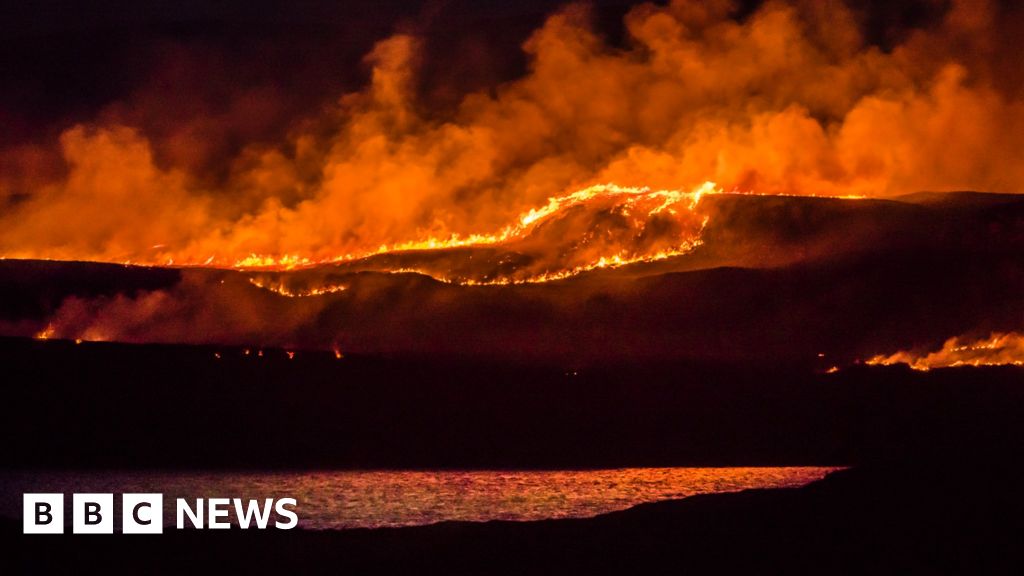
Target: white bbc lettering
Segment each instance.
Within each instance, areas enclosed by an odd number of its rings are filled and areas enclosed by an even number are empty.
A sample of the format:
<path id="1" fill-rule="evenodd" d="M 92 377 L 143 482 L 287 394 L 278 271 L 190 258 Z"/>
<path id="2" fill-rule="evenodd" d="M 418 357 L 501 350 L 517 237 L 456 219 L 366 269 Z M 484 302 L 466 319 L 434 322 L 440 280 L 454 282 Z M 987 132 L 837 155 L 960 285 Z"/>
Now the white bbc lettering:
<path id="1" fill-rule="evenodd" d="M 75 493 L 73 497 L 72 522 L 73 533 L 80 534 L 113 534 L 113 494 L 101 494 L 93 493 L 79 494 Z"/>
<path id="2" fill-rule="evenodd" d="M 229 516 L 230 510 L 226 508 L 231 501 L 226 498 L 212 498 L 208 500 L 208 508 L 209 510 L 208 517 L 209 522 L 207 526 L 211 529 L 227 529 L 231 527 L 230 522 L 217 520 L 220 518 L 225 518 Z"/>
<path id="3" fill-rule="evenodd" d="M 202 529 L 204 525 L 203 519 L 204 517 L 204 499 L 200 498 L 196 499 L 196 506 L 194 511 L 185 499 L 179 498 L 176 502 L 176 525 L 177 529 L 182 529 L 185 527 L 184 522 L 185 515 L 189 518 L 194 528 Z"/>
<path id="4" fill-rule="evenodd" d="M 25 493 L 23 497 L 23 534 L 61 534 L 64 530 L 64 495 L 59 493 Z"/>
<path id="5" fill-rule="evenodd" d="M 243 509 L 241 499 L 235 498 L 233 501 L 238 522 L 240 528 L 244 529 L 248 528 L 252 519 L 255 518 L 256 526 L 261 529 L 265 529 L 268 523 L 273 502 L 273 499 L 265 499 L 261 509 L 258 505 L 258 501 L 249 499 L 247 507 Z"/>
<path id="6" fill-rule="evenodd" d="M 191 528 L 230 529 L 235 524 L 242 529 L 267 529 L 272 521 L 275 528 L 288 530 L 298 527 L 297 500 L 293 498 L 272 499 L 198 498 L 193 501 L 179 497 L 175 502 L 177 529 Z M 161 534 L 164 530 L 163 495 L 158 493 L 126 493 L 121 495 L 121 529 L 124 534 Z M 114 494 L 77 493 L 72 495 L 72 532 L 76 534 L 112 534 L 114 530 Z M 25 493 L 23 497 L 23 530 L 25 534 L 64 533 L 64 493 Z"/>
<path id="7" fill-rule="evenodd" d="M 285 508 L 286 505 L 290 505 L 294 509 L 297 505 L 296 499 L 292 498 L 283 498 L 277 501 L 275 509 L 278 515 L 289 518 L 289 521 L 285 523 L 275 522 L 276 528 L 283 529 L 291 529 L 296 527 L 298 523 L 298 517 L 295 511 Z"/>
<path id="8" fill-rule="evenodd" d="M 232 523 L 229 519 L 233 511 L 239 528 L 247 529 L 253 526 L 259 529 L 266 529 L 275 513 L 274 527 L 280 529 L 292 529 L 298 525 L 298 516 L 294 509 L 297 505 L 296 499 L 292 498 L 254 500 L 256 499 L 224 498 L 196 499 L 194 505 L 188 500 L 180 498 L 176 500 L 176 528 L 181 529 L 188 527 L 199 529 L 232 529 Z M 203 524 L 205 516 L 207 523 Z"/>
<path id="9" fill-rule="evenodd" d="M 122 494 L 122 531 L 126 534 L 159 534 L 163 532 L 163 494 L 129 494 Z"/>

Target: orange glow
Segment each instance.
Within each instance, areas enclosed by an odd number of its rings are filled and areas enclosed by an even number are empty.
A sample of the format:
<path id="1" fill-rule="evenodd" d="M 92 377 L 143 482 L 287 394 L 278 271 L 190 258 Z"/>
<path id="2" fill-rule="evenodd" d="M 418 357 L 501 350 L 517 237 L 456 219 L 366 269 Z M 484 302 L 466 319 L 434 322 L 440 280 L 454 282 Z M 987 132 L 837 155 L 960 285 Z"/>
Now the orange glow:
<path id="1" fill-rule="evenodd" d="M 347 285 L 331 285 L 323 286 L 306 290 L 293 290 L 281 282 L 273 283 L 266 283 L 259 279 L 250 277 L 249 282 L 256 287 L 264 289 L 289 298 L 297 298 L 323 295 L 341 292 L 347 289 Z"/>
<path id="2" fill-rule="evenodd" d="M 510 225 L 493 234 L 476 234 L 463 237 L 456 234 L 445 238 L 430 237 L 425 239 L 381 246 L 372 252 L 352 253 L 315 260 L 292 255 L 276 256 L 251 254 L 232 263 L 228 267 L 242 269 L 288 270 L 332 263 L 351 261 L 376 255 L 400 252 L 434 250 L 503 244 L 526 236 L 533 228 L 547 220 L 580 205 L 602 199 L 614 201 L 625 214 L 634 209 L 644 209 L 647 217 L 666 212 L 674 215 L 677 210 L 693 212 L 704 194 L 722 193 L 713 182 L 706 182 L 692 191 L 664 190 L 653 191 L 646 188 L 617 186 L 613 184 L 595 185 L 564 196 L 549 198 L 545 205 L 522 214 Z M 599 256 L 591 262 L 569 269 L 525 279 L 519 282 L 540 282 L 568 277 L 590 269 L 615 267 L 641 261 L 659 260 L 689 251 L 694 245 L 693 241 L 683 241 L 677 248 L 644 255 L 637 255 L 618 253 Z M 312 296 L 344 290 L 344 286 L 329 287 L 307 292 L 293 292 L 284 286 L 264 284 L 257 280 L 251 280 L 254 285 L 291 297 Z M 403 269 L 398 272 L 420 272 L 413 269 Z M 512 282 L 496 281 L 491 283 L 503 284 Z M 469 284 L 481 284 L 477 282 L 465 282 Z"/>
<path id="3" fill-rule="evenodd" d="M 866 41 L 856 11 L 838 2 L 767 2 L 740 20 L 729 2 L 673 1 L 666 5 L 640 4 L 625 15 L 626 47 L 610 46 L 595 30 L 586 9 L 576 4 L 550 16 L 524 43 L 529 72 L 503 84 L 460 95 L 452 111 L 429 110 L 417 91 L 423 40 L 404 33 L 380 40 L 366 57 L 371 79 L 361 90 L 339 95 L 328 110 L 297 119 L 280 142 L 251 142 L 231 157 L 180 159 L 167 150 L 205 149 L 186 132 L 160 136 L 106 117 L 65 128 L 49 152 L 61 166 L 50 172 L 36 170 L 30 156 L 11 154 L 15 175 L 0 174 L 0 198 L 24 197 L 0 215 L 0 257 L 86 260 L 164 266 L 205 266 L 254 270 L 289 270 L 398 252 L 505 245 L 528 237 L 536 228 L 585 204 L 618 197 L 624 213 L 634 201 L 647 217 L 693 210 L 701 194 L 715 191 L 850 198 L 883 197 L 926 190 L 1024 190 L 1024 99 L 1004 90 L 983 57 L 990 50 L 999 11 L 989 2 L 955 1 L 942 20 L 884 51 Z M 500 284 L 560 279 L 589 270 L 665 258 L 691 250 L 700 240 L 687 233 L 673 245 L 641 250 L 608 245 L 567 262 L 500 278 L 441 277 L 460 283 Z"/>
<path id="4" fill-rule="evenodd" d="M 878 365 L 906 364 L 916 370 L 925 371 L 936 368 L 967 366 L 984 366 L 1007 365 L 1024 366 L 1024 335 L 1014 332 L 1007 333 L 993 333 L 986 339 L 974 340 L 958 337 L 949 338 L 939 350 L 922 352 L 903 351 L 890 355 L 879 355 L 868 360 L 867 364 Z"/>
<path id="5" fill-rule="evenodd" d="M 606 237 L 613 232 L 586 227 L 578 230 L 577 254 L 548 256 L 552 260 L 551 267 L 537 273 L 504 276 L 484 279 L 453 277 L 414 267 L 389 267 L 385 270 L 392 273 L 414 273 L 428 275 L 442 282 L 465 285 L 502 285 L 546 282 L 568 278 L 592 270 L 614 268 L 635 263 L 657 261 L 688 253 L 701 243 L 700 234 L 709 219 L 696 213 L 702 196 L 722 193 L 713 183 L 707 182 L 690 191 L 666 190 L 626 187 L 609 184 L 592 186 L 565 196 L 551 198 L 542 206 L 523 213 L 513 223 L 492 234 L 478 234 L 465 237 L 431 238 L 380 247 L 371 253 L 347 254 L 317 261 L 288 256 L 277 258 L 267 255 L 250 255 L 227 266 L 241 270 L 284 271 L 326 264 L 353 263 L 376 256 L 465 248 L 504 246 L 514 249 L 523 243 L 537 243 L 530 237 L 542 226 L 566 222 L 576 210 L 590 210 L 620 218 L 627 227 L 622 243 L 605 239 L 599 248 L 580 250 L 596 233 Z M 319 296 L 348 290 L 348 284 L 327 284 L 306 288 L 287 285 L 281 278 L 250 277 L 251 285 L 291 298 Z M 628 245 L 629 239 L 643 236 L 651 222 L 677 221 L 682 228 L 680 236 L 638 247 Z M 559 246 L 540 247 L 541 253 L 559 251 Z"/>

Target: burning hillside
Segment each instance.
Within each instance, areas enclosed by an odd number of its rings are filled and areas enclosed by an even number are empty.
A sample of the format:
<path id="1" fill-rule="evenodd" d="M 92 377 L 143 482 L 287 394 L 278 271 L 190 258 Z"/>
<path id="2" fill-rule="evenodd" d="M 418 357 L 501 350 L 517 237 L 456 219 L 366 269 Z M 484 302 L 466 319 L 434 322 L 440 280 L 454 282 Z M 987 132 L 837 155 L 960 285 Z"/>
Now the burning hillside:
<path id="1" fill-rule="evenodd" d="M 640 4 L 618 15 L 614 34 L 596 9 L 573 4 L 554 11 L 521 40 L 522 67 L 476 82 L 456 82 L 433 56 L 449 36 L 407 26 L 366 45 L 363 80 L 298 104 L 277 88 L 286 76 L 302 87 L 323 75 L 294 72 L 294 57 L 263 85 L 234 86 L 234 75 L 210 76 L 217 89 L 191 82 L 191 59 L 162 58 L 138 88 L 83 116 L 70 114 L 0 141 L 0 251 L 4 297 L 0 334 L 72 339 L 299 347 L 372 353 L 472 354 L 548 358 L 826 358 L 830 364 L 861 361 L 887 350 L 913 350 L 956 334 L 1021 331 L 1023 227 L 1020 198 L 1011 194 L 949 194 L 954 190 L 1024 191 L 1024 83 L 1016 57 L 1022 11 L 1005 3 L 981 0 L 917 3 L 895 29 L 878 30 L 863 3 L 672 1 L 666 5 Z"/>
<path id="2" fill-rule="evenodd" d="M 71 125 L 57 124 L 5 147 L 0 175 L 0 256 L 164 265 L 286 268 L 355 259 L 386 250 L 535 241 L 552 245 L 516 247 L 532 261 L 510 264 L 514 271 L 452 277 L 455 281 L 515 282 L 683 252 L 692 247 L 701 223 L 687 219 L 687 200 L 636 190 L 697 190 L 710 179 L 723 190 L 768 194 L 884 197 L 926 190 L 1024 190 L 1024 103 L 1017 60 L 1019 11 L 996 2 L 965 0 L 918 7 L 923 16 L 884 46 L 873 41 L 859 8 L 838 2 L 766 2 L 749 11 L 727 1 L 676 0 L 665 6 L 637 5 L 622 20 L 624 39 L 615 43 L 601 34 L 587 8 L 575 4 L 553 14 L 523 42 L 526 72 L 496 84 L 459 93 L 447 98 L 456 104 L 436 108 L 422 95 L 429 39 L 406 31 L 378 41 L 365 57 L 367 85 L 330 96 L 331 104 L 283 119 L 279 139 L 244 141 L 245 128 L 279 106 L 272 90 L 225 91 L 238 110 L 212 119 L 203 107 L 165 106 L 167 83 L 156 69 L 155 84 Z M 523 216 L 571 207 L 589 193 L 606 200 L 602 222 L 577 223 L 567 215 L 528 231 Z M 230 150 L 215 147 L 219 141 L 240 141 Z M 557 253 L 563 262 L 551 264 L 547 253 Z M 165 114 L 192 114 L 169 122 Z"/>
<path id="3" fill-rule="evenodd" d="M 591 270 L 666 259 L 688 252 L 700 242 L 700 234 L 707 220 L 696 211 L 701 195 L 717 192 L 711 182 L 689 192 L 624 188 L 613 185 L 594 186 L 566 196 L 549 199 L 546 205 L 520 215 L 516 222 L 493 234 L 427 240 L 382 247 L 373 255 L 341 258 L 340 262 L 363 261 L 362 269 L 369 266 L 388 271 L 423 272 L 442 281 L 463 284 L 492 284 L 533 283 L 567 278 Z M 436 273 L 436 265 L 419 269 L 396 267 L 392 264 L 412 252 L 430 252 L 437 254 L 455 249 L 474 253 L 464 260 L 485 259 L 487 263 L 469 262 L 471 269 L 450 260 L 448 272 Z M 240 269 L 271 269 L 308 267 L 325 263 L 286 258 L 280 259 L 252 255 L 234 264 Z"/>
<path id="4" fill-rule="evenodd" d="M 276 347 L 372 354 L 434 354 L 585 362 L 652 359 L 757 359 L 843 366 L 872 358 L 886 350 L 913 350 L 952 334 L 967 334 L 982 327 L 1007 332 L 1019 330 L 1024 316 L 1024 203 L 1019 196 L 968 194 L 914 197 L 900 201 L 715 194 L 681 200 L 676 212 L 638 221 L 665 232 L 653 238 L 682 249 L 677 254 L 591 269 L 546 282 L 526 282 L 587 255 L 585 237 L 562 235 L 568 229 L 603 231 L 607 239 L 636 241 L 635 221 L 621 216 L 625 198 L 636 199 L 647 216 L 666 198 L 647 192 L 572 205 L 540 219 L 523 235 L 501 242 L 393 252 L 294 270 L 176 268 L 27 261 L 0 261 L 4 308 L 0 323 L 2 334 L 66 339 Z M 563 247 L 556 251 L 529 252 L 550 244 Z"/>
<path id="5" fill-rule="evenodd" d="M 890 355 L 880 355 L 868 360 L 868 364 L 884 365 L 905 364 L 916 370 L 926 371 L 935 368 L 970 366 L 994 366 L 1003 365 L 1024 366 L 1024 336 L 1018 333 L 993 333 L 986 338 L 974 339 L 959 337 L 949 338 L 939 350 L 915 352 L 910 351 L 900 352 Z"/>

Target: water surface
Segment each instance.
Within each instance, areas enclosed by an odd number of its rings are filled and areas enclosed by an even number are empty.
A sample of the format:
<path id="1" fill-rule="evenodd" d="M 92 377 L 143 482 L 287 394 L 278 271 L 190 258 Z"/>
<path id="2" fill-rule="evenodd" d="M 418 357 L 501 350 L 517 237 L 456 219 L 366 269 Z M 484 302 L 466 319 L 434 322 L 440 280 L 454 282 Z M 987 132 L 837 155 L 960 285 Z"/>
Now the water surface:
<path id="1" fill-rule="evenodd" d="M 20 519 L 23 492 L 62 492 L 67 506 L 74 492 L 114 493 L 119 516 L 120 493 L 164 493 L 165 525 L 175 524 L 174 500 L 218 497 L 251 499 L 292 497 L 298 500 L 299 527 L 310 529 L 342 529 L 422 525 L 445 521 L 529 520 L 590 517 L 644 503 L 685 497 L 697 494 L 804 485 L 823 476 L 836 468 L 810 467 L 755 467 L 747 468 L 633 468 L 573 471 L 327 471 L 301 472 L 88 472 L 0 473 L 0 515 Z"/>

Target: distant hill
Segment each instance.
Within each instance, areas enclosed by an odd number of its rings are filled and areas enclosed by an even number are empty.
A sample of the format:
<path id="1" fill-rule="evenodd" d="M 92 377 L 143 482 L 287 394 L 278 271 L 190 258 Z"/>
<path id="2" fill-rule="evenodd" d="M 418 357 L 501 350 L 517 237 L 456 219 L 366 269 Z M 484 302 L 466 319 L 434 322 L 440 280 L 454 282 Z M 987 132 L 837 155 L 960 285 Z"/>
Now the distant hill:
<path id="1" fill-rule="evenodd" d="M 688 359 L 813 361 L 822 353 L 839 366 L 878 354 L 918 346 L 935 346 L 959 334 L 1024 329 L 1024 196 L 959 193 L 945 195 L 921 194 L 893 200 L 861 200 L 722 194 L 703 197 L 698 209 L 705 220 L 695 247 L 674 257 L 590 270 L 549 282 L 488 286 L 464 285 L 463 280 L 487 281 L 535 264 L 539 256 L 529 248 L 549 241 L 573 245 L 544 226 L 605 230 L 610 226 L 599 208 L 566 215 L 572 222 L 549 222 L 517 241 L 497 245 L 388 253 L 353 261 L 294 271 L 179 269 L 64 262 L 0 260 L 0 334 L 108 341 L 277 346 L 368 354 L 465 355 L 485 358 L 590 363 L 608 360 Z"/>

